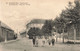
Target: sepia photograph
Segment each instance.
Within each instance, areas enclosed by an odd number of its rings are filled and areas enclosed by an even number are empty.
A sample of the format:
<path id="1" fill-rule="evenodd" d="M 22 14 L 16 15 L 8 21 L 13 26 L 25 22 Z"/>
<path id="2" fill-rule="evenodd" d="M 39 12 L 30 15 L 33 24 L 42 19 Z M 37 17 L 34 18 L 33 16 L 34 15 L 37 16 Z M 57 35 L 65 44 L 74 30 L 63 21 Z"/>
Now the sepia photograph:
<path id="1" fill-rule="evenodd" d="M 0 51 L 80 51 L 80 0 L 0 0 Z"/>

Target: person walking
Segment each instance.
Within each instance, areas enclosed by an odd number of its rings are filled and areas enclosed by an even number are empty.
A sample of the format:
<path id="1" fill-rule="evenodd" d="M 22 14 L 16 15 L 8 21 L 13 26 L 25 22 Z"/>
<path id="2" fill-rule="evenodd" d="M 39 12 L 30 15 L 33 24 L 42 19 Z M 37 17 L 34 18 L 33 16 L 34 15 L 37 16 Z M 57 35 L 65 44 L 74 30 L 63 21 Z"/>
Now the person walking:
<path id="1" fill-rule="evenodd" d="M 55 41 L 55 36 L 52 36 L 52 42 L 51 40 L 52 43 L 52 47 L 54 45 Z"/>
<path id="2" fill-rule="evenodd" d="M 49 45 L 51 45 L 51 37 L 49 37 L 48 42 Z"/>
<path id="3" fill-rule="evenodd" d="M 36 47 L 38 47 L 38 42 L 39 44 L 38 39 L 38 37 L 36 35 L 36 42 L 35 40 L 36 44 Z"/>
<path id="4" fill-rule="evenodd" d="M 52 47 L 54 45 L 55 39 L 52 39 Z"/>
<path id="5" fill-rule="evenodd" d="M 32 42 L 33 40 L 33 47 L 35 47 L 35 38 L 34 36 Z"/>
<path id="6" fill-rule="evenodd" d="M 43 35 L 42 41 L 42 45 L 43 43 L 42 47 L 46 46 L 45 45 L 45 37 Z"/>

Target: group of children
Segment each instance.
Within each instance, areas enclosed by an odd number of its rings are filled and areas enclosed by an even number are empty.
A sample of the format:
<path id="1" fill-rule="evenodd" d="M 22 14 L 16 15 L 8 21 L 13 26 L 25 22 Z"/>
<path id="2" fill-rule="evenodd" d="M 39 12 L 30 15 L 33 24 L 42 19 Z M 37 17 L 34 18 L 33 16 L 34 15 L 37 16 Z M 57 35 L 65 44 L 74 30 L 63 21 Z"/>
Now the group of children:
<path id="1" fill-rule="evenodd" d="M 55 41 L 55 37 L 54 36 L 50 36 L 46 39 L 44 36 L 40 39 L 37 37 L 33 37 L 32 41 L 33 43 L 33 47 L 43 46 L 43 48 L 46 44 L 51 45 L 52 43 L 52 47 L 54 45 Z"/>

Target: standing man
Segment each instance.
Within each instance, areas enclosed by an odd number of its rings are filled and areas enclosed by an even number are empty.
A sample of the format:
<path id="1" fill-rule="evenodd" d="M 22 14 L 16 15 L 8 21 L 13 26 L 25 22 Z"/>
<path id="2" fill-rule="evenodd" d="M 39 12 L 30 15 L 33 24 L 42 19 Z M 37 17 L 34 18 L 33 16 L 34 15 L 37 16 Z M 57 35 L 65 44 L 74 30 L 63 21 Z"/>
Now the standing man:
<path id="1" fill-rule="evenodd" d="M 55 41 L 55 36 L 52 36 L 52 42 L 51 40 L 52 43 L 52 47 L 54 45 Z"/>
<path id="2" fill-rule="evenodd" d="M 34 48 L 35 46 L 35 39 L 36 39 L 33 35 L 33 41 L 32 39 L 33 45 Z"/>

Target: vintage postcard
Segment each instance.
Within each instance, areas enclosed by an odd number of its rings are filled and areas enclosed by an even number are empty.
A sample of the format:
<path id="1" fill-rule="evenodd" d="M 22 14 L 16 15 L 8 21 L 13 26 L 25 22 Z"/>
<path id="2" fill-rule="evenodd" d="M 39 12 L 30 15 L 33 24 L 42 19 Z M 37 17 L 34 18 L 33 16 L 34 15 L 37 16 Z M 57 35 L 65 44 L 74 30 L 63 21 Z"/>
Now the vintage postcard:
<path id="1" fill-rule="evenodd" d="M 0 51 L 80 51 L 80 22 L 80 0 L 0 0 Z"/>

